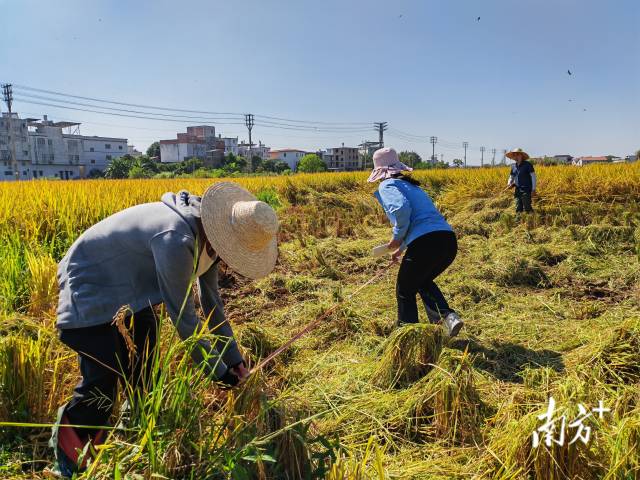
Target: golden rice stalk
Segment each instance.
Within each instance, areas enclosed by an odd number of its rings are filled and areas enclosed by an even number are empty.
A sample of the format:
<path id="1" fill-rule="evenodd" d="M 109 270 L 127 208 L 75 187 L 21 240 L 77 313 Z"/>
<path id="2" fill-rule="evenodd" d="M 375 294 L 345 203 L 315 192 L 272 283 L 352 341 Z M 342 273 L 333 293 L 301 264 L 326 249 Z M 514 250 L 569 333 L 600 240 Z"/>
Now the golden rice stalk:
<path id="1" fill-rule="evenodd" d="M 418 440 L 431 439 L 443 439 L 448 442 L 457 443 L 471 443 L 478 438 L 483 419 L 482 411 L 483 406 L 476 388 L 472 364 L 466 351 L 462 353 L 447 350 L 441 357 L 434 370 L 414 388 L 415 394 L 411 395 L 407 402 L 408 414 L 406 428 L 408 437 Z"/>
<path id="2" fill-rule="evenodd" d="M 125 341 L 129 357 L 130 364 L 133 365 L 135 354 L 136 356 L 136 348 L 131 332 L 125 323 L 126 319 L 134 313 L 129 305 L 123 305 L 117 311 L 113 318 L 112 324 L 116 326 L 120 334 Z"/>
<path id="3" fill-rule="evenodd" d="M 372 377 L 373 383 L 382 388 L 391 388 L 397 386 L 405 387 L 411 384 L 424 376 L 438 360 L 443 344 L 444 339 L 441 326 L 419 323 L 400 327 L 394 331 L 385 344 L 381 359 Z"/>

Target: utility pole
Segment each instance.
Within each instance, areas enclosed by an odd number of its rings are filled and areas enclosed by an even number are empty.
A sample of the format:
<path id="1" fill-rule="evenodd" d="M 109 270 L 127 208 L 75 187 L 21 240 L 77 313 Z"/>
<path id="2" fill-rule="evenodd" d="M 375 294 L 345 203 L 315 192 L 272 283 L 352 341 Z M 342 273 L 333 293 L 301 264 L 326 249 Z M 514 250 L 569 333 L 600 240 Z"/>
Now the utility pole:
<path id="1" fill-rule="evenodd" d="M 252 144 L 252 129 L 254 125 L 254 114 L 245 114 L 245 124 L 248 129 L 249 145 L 249 158 L 247 163 L 247 167 L 250 173 L 253 165 Z"/>
<path id="2" fill-rule="evenodd" d="M 484 165 L 483 160 L 484 157 L 485 147 L 483 146 L 480 147 L 481 155 L 481 167 L 485 166 Z"/>
<path id="3" fill-rule="evenodd" d="M 464 166 L 466 169 L 467 165 L 467 151 L 468 145 L 469 145 L 467 141 L 465 141 L 463 142 L 464 154 Z"/>
<path id="4" fill-rule="evenodd" d="M 18 180 L 20 179 L 19 175 L 19 169 L 16 155 L 15 144 L 15 136 L 13 131 L 12 120 L 12 103 L 13 99 L 12 92 L 12 84 L 3 84 L 2 87 L 3 93 L 3 97 L 8 109 L 9 115 L 9 126 L 8 124 L 9 132 L 9 136 L 11 151 L 11 164 L 14 171 L 15 179 Z"/>
<path id="5" fill-rule="evenodd" d="M 495 160 L 496 150 L 494 147 L 492 150 L 492 166 L 495 166 Z"/>
<path id="6" fill-rule="evenodd" d="M 440 156 L 440 160 L 442 164 L 444 161 L 444 154 L 441 153 Z"/>
<path id="7" fill-rule="evenodd" d="M 506 155 L 507 151 L 508 150 L 504 149 L 502 151 L 503 156 L 502 159 L 502 165 L 506 165 Z"/>
<path id="8" fill-rule="evenodd" d="M 431 161 L 432 163 L 436 163 L 437 162 L 437 158 L 435 155 L 435 145 L 437 142 L 437 137 L 435 136 L 431 136 L 430 138 L 430 142 L 432 145 L 432 154 Z"/>
<path id="9" fill-rule="evenodd" d="M 379 135 L 379 148 L 383 148 L 384 146 L 383 132 L 388 129 L 388 122 L 374 122 L 374 129 L 378 131 Z"/>

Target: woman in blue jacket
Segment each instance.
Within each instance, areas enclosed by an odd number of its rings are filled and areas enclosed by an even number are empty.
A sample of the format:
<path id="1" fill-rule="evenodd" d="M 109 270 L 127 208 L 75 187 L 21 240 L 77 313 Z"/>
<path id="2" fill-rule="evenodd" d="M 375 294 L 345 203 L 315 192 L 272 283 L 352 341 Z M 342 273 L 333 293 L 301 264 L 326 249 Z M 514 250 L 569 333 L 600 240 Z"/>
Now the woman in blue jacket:
<path id="1" fill-rule="evenodd" d="M 437 209 L 428 194 L 420 188 L 418 181 L 402 173 L 413 170 L 401 162 L 395 150 L 390 148 L 384 148 L 376 151 L 373 156 L 374 167 L 368 181 L 372 182 L 381 181 L 378 190 L 375 194 L 393 226 L 393 236 L 387 247 L 393 251 L 392 258 L 397 262 L 404 251 L 397 279 L 396 292 L 398 307 L 398 324 L 418 323 L 416 295 L 419 294 L 426 308 L 429 320 L 434 323 L 442 319 L 449 336 L 456 336 L 464 325 L 457 313 L 451 309 L 446 299 L 434 281 L 437 277 L 451 265 L 457 254 L 457 240 L 452 228 Z"/>

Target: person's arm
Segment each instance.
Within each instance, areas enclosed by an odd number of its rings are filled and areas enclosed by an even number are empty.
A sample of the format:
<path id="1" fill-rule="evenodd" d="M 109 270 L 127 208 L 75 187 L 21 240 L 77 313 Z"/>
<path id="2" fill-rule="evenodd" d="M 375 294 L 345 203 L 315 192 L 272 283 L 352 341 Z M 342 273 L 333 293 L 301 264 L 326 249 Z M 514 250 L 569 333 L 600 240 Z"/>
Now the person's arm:
<path id="1" fill-rule="evenodd" d="M 393 236 L 391 244 L 392 246 L 401 250 L 405 249 L 404 240 L 410 227 L 411 211 L 411 204 L 401 191 L 395 186 L 391 184 L 381 185 L 380 192 L 380 196 L 384 206 L 393 226 L 392 232 Z"/>
<path id="2" fill-rule="evenodd" d="M 157 234 L 151 241 L 151 248 L 155 262 L 159 287 L 168 313 L 181 339 L 187 341 L 193 334 L 202 330 L 203 326 L 196 312 L 193 298 L 191 294 L 192 276 L 194 268 L 194 240 L 177 232 L 170 231 Z M 226 379 L 229 375 L 228 368 L 218 351 L 212 346 L 208 340 L 201 339 L 191 353 L 194 362 L 200 365 L 204 363 L 204 370 L 207 375 L 212 375 L 217 379 Z"/>
<path id="3" fill-rule="evenodd" d="M 532 184 L 532 192 L 534 192 L 536 191 L 536 187 L 537 181 L 536 174 L 533 166 L 531 163 L 530 172 Z"/>
<path id="4" fill-rule="evenodd" d="M 234 337 L 234 333 L 230 324 L 226 319 L 224 313 L 224 306 L 218 290 L 218 265 L 216 262 L 211 268 L 198 279 L 200 294 L 200 302 L 206 319 L 208 319 L 208 327 L 211 332 L 219 336 L 213 346 L 217 351 L 222 352 L 223 361 L 230 367 L 235 367 L 244 361 Z"/>

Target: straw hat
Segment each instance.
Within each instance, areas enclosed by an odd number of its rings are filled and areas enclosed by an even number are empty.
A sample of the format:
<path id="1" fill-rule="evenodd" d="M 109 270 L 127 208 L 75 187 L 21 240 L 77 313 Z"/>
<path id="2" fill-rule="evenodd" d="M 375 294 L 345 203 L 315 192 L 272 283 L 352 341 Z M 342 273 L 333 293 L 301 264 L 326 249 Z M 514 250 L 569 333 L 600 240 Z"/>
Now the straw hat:
<path id="1" fill-rule="evenodd" d="M 229 267 L 241 275 L 254 279 L 262 278 L 273 270 L 278 255 L 277 244 L 278 219 L 272 207 L 261 201 L 237 184 L 229 182 L 219 182 L 206 189 L 201 201 L 201 219 L 206 236 L 212 247 Z"/>
<path id="2" fill-rule="evenodd" d="M 373 182 L 386 179 L 391 177 L 394 175 L 403 171 L 412 171 L 413 169 L 400 161 L 397 152 L 392 148 L 382 148 L 375 151 L 373 155 L 373 169 L 368 179 L 368 182 Z"/>
<path id="3" fill-rule="evenodd" d="M 522 156 L 524 161 L 530 158 L 528 154 L 521 148 L 517 148 L 513 150 L 512 150 L 506 154 L 507 157 L 514 160 L 517 158 L 515 157 Z"/>

